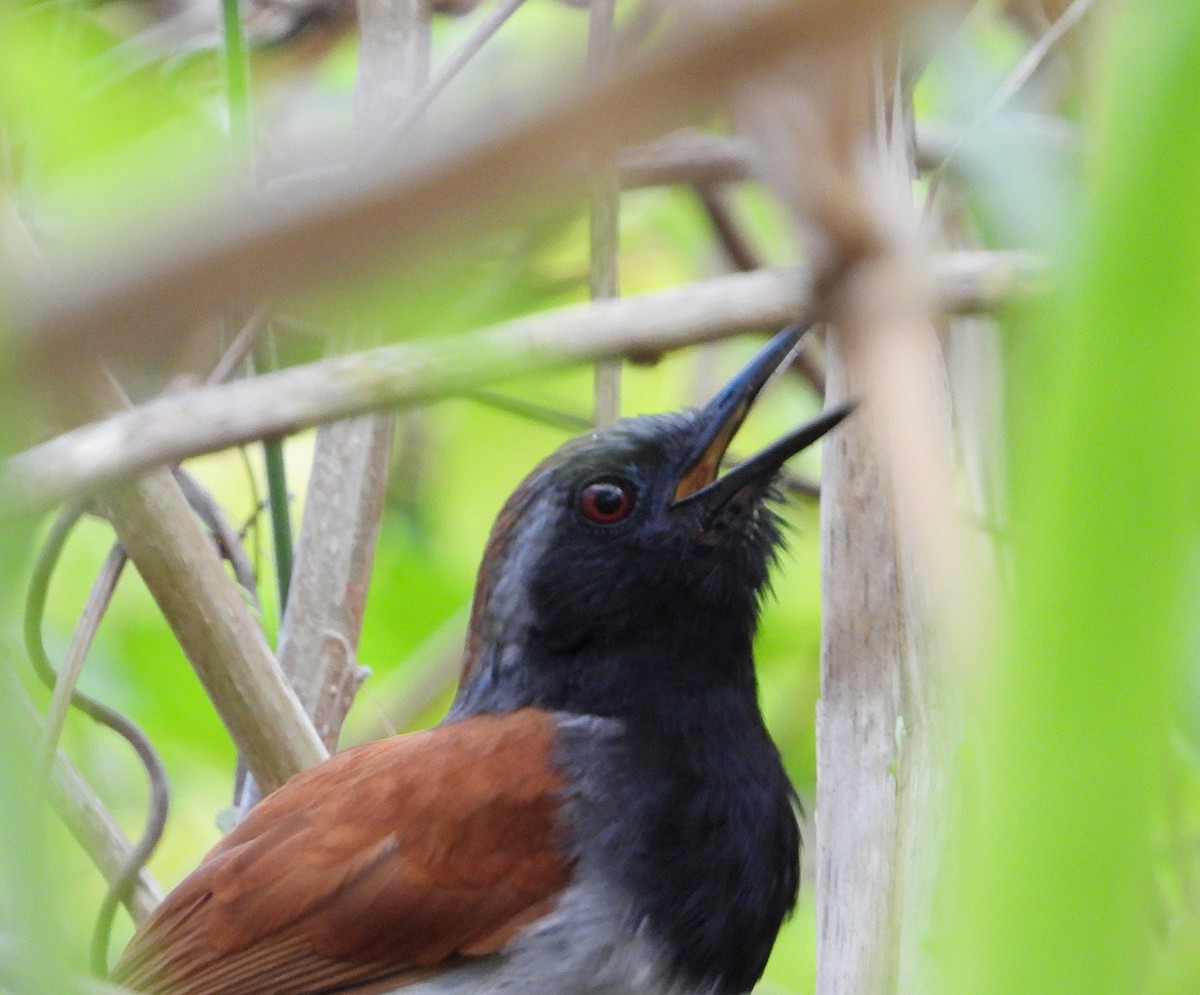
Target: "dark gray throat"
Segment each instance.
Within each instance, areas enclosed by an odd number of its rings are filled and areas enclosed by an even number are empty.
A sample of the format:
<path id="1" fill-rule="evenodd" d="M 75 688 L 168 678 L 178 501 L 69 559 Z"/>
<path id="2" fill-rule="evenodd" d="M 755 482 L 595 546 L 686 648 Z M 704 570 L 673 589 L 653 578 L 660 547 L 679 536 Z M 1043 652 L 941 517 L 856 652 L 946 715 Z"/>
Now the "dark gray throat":
<path id="1" fill-rule="evenodd" d="M 743 693 L 727 691 L 681 700 L 670 718 L 568 722 L 561 736 L 560 759 L 577 791 L 570 807 L 573 835 L 586 864 L 581 869 L 613 884 L 627 903 L 630 930 L 645 928 L 661 945 L 674 979 L 693 989 L 711 986 L 718 995 L 739 995 L 750 990 L 761 975 L 779 928 L 794 906 L 798 886 L 800 847 L 794 795 L 777 751 L 766 732 L 756 704 Z"/>

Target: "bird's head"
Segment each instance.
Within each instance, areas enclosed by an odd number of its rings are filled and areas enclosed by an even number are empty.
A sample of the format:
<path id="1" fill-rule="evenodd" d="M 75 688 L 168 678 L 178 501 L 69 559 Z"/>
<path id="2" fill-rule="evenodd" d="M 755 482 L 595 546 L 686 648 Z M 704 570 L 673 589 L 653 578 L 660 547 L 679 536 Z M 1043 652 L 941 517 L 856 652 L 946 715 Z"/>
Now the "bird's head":
<path id="1" fill-rule="evenodd" d="M 849 404 L 831 409 L 719 476 L 722 458 L 760 390 L 796 346 L 802 332 L 791 328 L 778 335 L 702 409 L 626 419 L 568 442 L 537 467 L 509 498 L 492 530 L 478 578 L 457 711 L 532 704 L 569 708 L 586 703 L 603 712 L 596 698 L 657 673 L 669 683 L 707 677 L 704 659 L 749 654 L 761 594 L 780 543 L 779 519 L 769 505 L 783 462 L 827 433 L 850 412 Z M 676 659 L 690 661 L 692 674 L 677 673 Z"/>

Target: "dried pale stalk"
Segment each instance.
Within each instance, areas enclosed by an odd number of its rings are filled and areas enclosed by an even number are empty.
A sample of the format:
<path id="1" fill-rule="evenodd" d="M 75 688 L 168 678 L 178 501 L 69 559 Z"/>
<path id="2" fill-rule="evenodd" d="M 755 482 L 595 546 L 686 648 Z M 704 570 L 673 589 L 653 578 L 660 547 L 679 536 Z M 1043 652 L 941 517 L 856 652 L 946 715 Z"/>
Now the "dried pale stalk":
<path id="1" fill-rule="evenodd" d="M 589 290 L 592 301 L 612 299 L 619 297 L 619 246 L 620 182 L 610 149 L 607 154 L 602 153 L 592 165 L 590 181 L 589 216 L 590 251 L 589 264 Z M 588 42 L 588 59 L 590 71 L 599 77 L 611 71 L 615 53 L 615 0 L 591 0 Z M 594 373 L 594 422 L 600 426 L 614 423 L 620 415 L 621 363 L 619 358 L 597 363 Z"/>
<path id="2" fill-rule="evenodd" d="M 391 412 L 336 422 L 322 427 L 318 434 L 288 605 L 279 636 L 279 661 L 327 749 L 335 750 L 343 721 L 367 672 L 357 664 L 356 655 L 385 491 L 394 420 Z M 369 155 L 375 137 L 412 99 L 429 74 L 429 9 L 423 0 L 359 0 L 359 19 L 362 26 L 356 99 L 357 155 Z"/>
<path id="3" fill-rule="evenodd" d="M 195 670 L 238 749 L 263 790 L 272 791 L 294 774 L 328 756 L 312 725 L 272 655 L 262 629 L 243 594 L 227 574 L 211 542 L 169 469 L 161 467 L 98 494 L 97 504 L 113 526 L 130 560 L 134 563 Z M 115 385 L 96 384 L 105 408 L 121 408 L 128 404 Z"/>
<path id="4" fill-rule="evenodd" d="M 379 146 L 379 157 L 394 153 L 402 147 L 403 140 L 411 137 L 410 133 L 443 90 L 451 83 L 522 4 L 525 0 L 498 0 L 468 38 L 456 49 L 427 81 L 423 81 L 419 91 L 401 84 L 394 96 L 403 96 L 404 103 L 392 108 L 402 111 L 397 121 L 388 128 L 386 136 Z M 404 48 L 408 42 L 402 42 L 392 53 L 392 64 L 397 65 L 396 60 L 412 54 Z M 364 21 L 363 38 L 369 34 Z"/>
<path id="5" fill-rule="evenodd" d="M 759 150 L 742 135 L 727 136 L 691 130 L 679 130 L 656 140 L 626 149 L 619 158 L 621 182 L 626 189 L 673 184 L 702 185 L 732 183 L 762 177 L 765 168 Z M 916 128 L 916 164 L 921 173 L 938 170 L 966 147 L 969 136 L 945 123 L 925 122 Z M 1070 125 L 1063 119 L 1044 114 L 1025 114 L 1009 123 L 1022 140 L 1053 149 L 1069 148 L 1076 138 Z"/>
<path id="6" fill-rule="evenodd" d="M 10 458 L 0 469 L 0 506 L 30 514 L 49 508 L 75 494 L 153 466 L 393 405 L 410 405 L 470 389 L 517 373 L 561 367 L 607 357 L 648 355 L 805 319 L 813 309 L 809 275 L 800 268 L 783 267 L 716 278 L 680 288 L 598 304 L 574 306 L 515 320 L 455 338 L 391 346 L 321 361 L 222 386 L 209 386 L 161 398 L 74 430 Z M 1020 253 L 960 253 L 932 260 L 942 309 L 953 312 L 989 309 L 1030 287 L 1041 270 L 1035 259 Z"/>
<path id="7" fill-rule="evenodd" d="M 336 278 L 386 250 L 396 262 L 429 256 L 459 238 L 478 235 L 481 223 L 496 223 L 521 213 L 515 203 L 521 194 L 545 198 L 576 183 L 578 149 L 595 149 L 599 135 L 609 152 L 662 133 L 689 110 L 738 80 L 757 76 L 790 52 L 823 49 L 837 39 L 878 28 L 894 7 L 888 0 L 863 0 L 856 4 L 760 2 L 724 6 L 706 18 L 689 18 L 673 42 L 591 87 L 552 81 L 542 89 L 553 96 L 516 121 L 486 121 L 441 140 L 418 162 L 350 173 L 340 182 L 271 202 L 231 200 L 227 193 L 139 227 L 135 238 L 109 237 L 90 254 L 61 260 L 14 295 L 10 309 L 16 334 L 9 354 L 15 369 L 79 367 L 82 357 L 148 357 L 161 346 L 161 329 L 179 327 L 213 312 L 229 299 L 255 301 Z"/>
<path id="8" fill-rule="evenodd" d="M 895 60 L 867 42 L 849 42 L 789 68 L 743 99 L 741 120 L 758 139 L 767 172 L 812 238 L 818 263 L 816 308 L 833 325 L 827 338 L 828 396 L 866 398 L 860 412 L 830 437 L 825 446 L 821 513 L 823 572 L 822 688 L 817 717 L 817 989 L 825 995 L 868 995 L 929 990 L 925 946 L 946 803 L 947 757 L 940 750 L 949 718 L 942 704 L 938 648 L 930 642 L 931 607 L 974 620 L 971 599 L 978 582 L 967 551 L 973 549 L 952 499 L 945 372 L 935 327 L 935 284 L 914 232 L 911 180 L 915 172 L 911 120 Z"/>
<path id="9" fill-rule="evenodd" d="M 209 539 L 192 512 L 169 470 L 160 468 L 101 493 L 99 503 L 166 618 L 242 756 L 264 791 L 274 790 L 295 773 L 324 759 L 328 754 L 298 700 L 286 682 L 244 597 L 227 575 Z"/>
<path id="10" fill-rule="evenodd" d="M 853 427 L 825 446 L 822 486 L 823 601 L 822 690 L 818 711 L 817 879 L 820 920 L 818 977 L 820 990 L 836 993 L 917 992 L 929 990 L 923 951 L 946 808 L 947 757 L 940 752 L 945 716 L 936 653 L 929 634 L 931 589 L 927 572 L 941 550 L 922 543 L 930 534 L 960 537 L 959 512 L 948 500 L 950 479 L 939 446 L 949 449 L 944 421 L 947 386 L 936 334 L 924 307 L 915 304 L 911 291 L 921 286 L 921 273 L 903 265 L 884 264 L 852 275 L 832 310 L 837 325 L 827 338 L 828 393 L 830 397 L 861 396 L 869 398 Z"/>

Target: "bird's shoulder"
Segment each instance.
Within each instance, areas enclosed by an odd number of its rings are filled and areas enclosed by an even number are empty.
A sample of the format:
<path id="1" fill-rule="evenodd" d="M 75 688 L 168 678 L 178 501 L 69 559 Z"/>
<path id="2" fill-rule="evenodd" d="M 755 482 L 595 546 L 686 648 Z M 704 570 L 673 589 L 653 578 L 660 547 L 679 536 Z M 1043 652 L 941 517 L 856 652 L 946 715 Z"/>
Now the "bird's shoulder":
<path id="1" fill-rule="evenodd" d="M 521 928 L 546 913 L 570 877 L 572 863 L 561 846 L 560 805 L 565 779 L 552 760 L 558 719 L 540 710 L 524 709 L 505 716 L 478 716 L 347 750 L 298 775 L 258 805 L 170 895 L 134 937 L 113 977 L 142 991 L 293 993 L 328 991 L 379 980 L 399 985 L 502 949 Z"/>

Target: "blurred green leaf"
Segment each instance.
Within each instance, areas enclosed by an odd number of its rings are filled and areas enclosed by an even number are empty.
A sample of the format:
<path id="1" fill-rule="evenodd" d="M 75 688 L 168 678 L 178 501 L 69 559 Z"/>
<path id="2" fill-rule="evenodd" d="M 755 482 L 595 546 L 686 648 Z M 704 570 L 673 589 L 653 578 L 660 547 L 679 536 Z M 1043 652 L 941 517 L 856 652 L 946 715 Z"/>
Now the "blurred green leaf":
<path id="1" fill-rule="evenodd" d="M 952 992 L 1127 992 L 1141 989 L 1154 951 L 1151 826 L 1163 803 L 1163 764 L 1183 654 L 1192 630 L 1185 626 L 1195 557 L 1197 491 L 1200 486 L 1200 442 L 1194 428 L 1200 346 L 1194 323 L 1200 311 L 1200 97 L 1200 8 L 1149 0 L 1112 17 L 1107 36 L 1113 46 L 1098 116 L 1099 142 L 1086 217 L 1080 221 L 1076 263 L 1063 295 L 1039 314 L 1014 363 L 1013 431 L 1015 590 L 1012 637 L 1002 665 L 982 691 L 972 791 L 978 804 L 960 842 L 966 872 L 963 917 L 952 925 Z"/>

